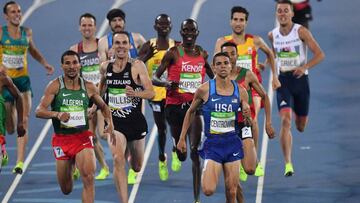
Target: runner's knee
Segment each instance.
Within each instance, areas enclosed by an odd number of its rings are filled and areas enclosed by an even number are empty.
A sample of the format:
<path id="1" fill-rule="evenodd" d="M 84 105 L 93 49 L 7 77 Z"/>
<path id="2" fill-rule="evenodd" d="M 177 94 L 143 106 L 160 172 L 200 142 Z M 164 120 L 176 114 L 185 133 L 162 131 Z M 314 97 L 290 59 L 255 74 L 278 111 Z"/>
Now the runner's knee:
<path id="1" fill-rule="evenodd" d="M 194 163 L 195 161 L 198 162 L 200 161 L 198 153 L 197 148 L 193 147 L 191 149 L 190 157 L 191 155 L 191 159 Z"/>
<path id="2" fill-rule="evenodd" d="M 69 195 L 72 191 L 72 184 L 64 184 L 66 185 L 61 185 L 61 190 L 64 195 Z"/>
<path id="3" fill-rule="evenodd" d="M 202 187 L 203 192 L 206 196 L 210 196 L 214 194 L 216 188 L 215 187 L 211 187 L 210 184 L 203 184 Z"/>

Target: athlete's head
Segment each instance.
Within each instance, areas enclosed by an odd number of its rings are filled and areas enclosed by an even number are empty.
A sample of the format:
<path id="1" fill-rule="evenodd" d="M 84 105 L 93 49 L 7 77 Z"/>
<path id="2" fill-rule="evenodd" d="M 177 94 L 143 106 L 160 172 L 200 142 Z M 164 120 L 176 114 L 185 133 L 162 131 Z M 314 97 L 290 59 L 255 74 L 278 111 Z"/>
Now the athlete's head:
<path id="1" fill-rule="evenodd" d="M 64 75 L 69 78 L 71 79 L 75 79 L 78 75 L 79 76 L 81 66 L 80 61 L 80 59 L 79 54 L 71 50 L 68 50 L 64 52 L 61 57 L 61 66 L 64 72 Z"/>
<path id="2" fill-rule="evenodd" d="M 245 30 L 247 23 L 249 15 L 249 12 L 244 8 L 240 6 L 234 6 L 231 10 L 231 17 L 230 24 L 232 29 L 235 34 L 242 34 Z"/>
<path id="3" fill-rule="evenodd" d="M 80 16 L 79 21 L 79 30 L 84 38 L 89 39 L 95 36 L 96 28 L 96 17 L 89 13 L 84 13 L 84 14 Z"/>
<path id="4" fill-rule="evenodd" d="M 20 5 L 18 4 L 14 1 L 10 1 L 4 4 L 3 11 L 5 19 L 9 22 L 7 23 L 16 26 L 20 25 L 22 16 L 21 9 Z"/>
<path id="5" fill-rule="evenodd" d="M 195 44 L 196 39 L 199 34 L 198 25 L 196 21 L 192 19 L 187 19 L 182 22 L 180 30 L 180 33 L 183 39 L 183 43 L 186 44 Z"/>
<path id="6" fill-rule="evenodd" d="M 226 78 L 231 72 L 232 67 L 230 61 L 230 59 L 227 53 L 223 52 L 218 52 L 220 53 L 215 54 L 213 58 L 213 65 L 214 73 L 218 76 L 216 77 Z"/>
<path id="7" fill-rule="evenodd" d="M 237 45 L 235 43 L 231 42 L 225 42 L 225 43 L 221 45 L 221 51 L 228 54 L 228 56 L 229 56 L 232 67 L 235 67 L 236 65 L 237 55 L 238 57 L 237 52 Z"/>
<path id="8" fill-rule="evenodd" d="M 122 59 L 128 57 L 128 53 L 131 46 L 129 38 L 129 33 L 125 31 L 119 31 L 121 32 L 117 32 L 113 33 L 113 50 L 114 48 L 116 58 Z"/>
<path id="9" fill-rule="evenodd" d="M 125 29 L 125 20 L 126 14 L 120 9 L 115 8 L 111 10 L 107 13 L 107 18 L 109 22 L 110 27 L 113 32 L 117 32 L 122 31 Z"/>
<path id="10" fill-rule="evenodd" d="M 277 19 L 279 22 L 280 26 L 284 26 L 292 23 L 292 19 L 294 15 L 293 9 L 293 5 L 291 1 L 287 0 L 278 0 L 276 4 L 276 13 Z"/>
<path id="11" fill-rule="evenodd" d="M 171 19 L 167 14 L 159 14 L 155 19 L 154 29 L 156 30 L 159 36 L 163 36 L 165 37 L 169 35 L 172 28 Z"/>

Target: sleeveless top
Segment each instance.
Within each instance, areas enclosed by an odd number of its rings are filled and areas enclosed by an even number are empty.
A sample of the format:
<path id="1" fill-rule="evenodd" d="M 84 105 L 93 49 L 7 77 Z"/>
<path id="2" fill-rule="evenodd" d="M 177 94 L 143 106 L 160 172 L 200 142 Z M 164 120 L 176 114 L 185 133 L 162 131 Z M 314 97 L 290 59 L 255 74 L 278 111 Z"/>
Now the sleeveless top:
<path id="1" fill-rule="evenodd" d="M 155 49 L 155 50 L 157 53 L 151 58 L 146 63 L 150 79 L 151 78 L 153 78 L 157 70 L 161 63 L 161 61 L 167 51 L 168 50 L 161 50 Z M 154 101 L 161 101 L 165 99 L 166 97 L 166 89 L 165 87 L 153 86 L 155 93 L 155 97 L 151 100 Z M 169 49 L 175 45 L 175 41 L 173 39 L 169 39 Z M 151 40 L 150 38 L 150 44 L 153 45 L 157 45 L 157 40 L 156 38 L 152 38 Z M 165 71 L 161 77 L 162 78 L 159 79 L 166 80 L 167 76 L 167 71 Z"/>
<path id="2" fill-rule="evenodd" d="M 101 75 L 100 74 L 100 61 L 98 52 L 98 48 L 94 51 L 90 52 L 84 52 L 83 46 L 83 42 L 82 41 L 78 43 L 78 53 L 80 58 L 81 68 L 81 75 L 83 79 L 96 85 L 100 82 Z M 95 40 L 98 42 L 98 39 Z"/>
<path id="3" fill-rule="evenodd" d="M 142 86 L 136 84 L 132 76 L 132 61 L 126 63 L 124 70 L 119 73 L 113 72 L 113 63 L 109 63 L 106 74 L 106 82 L 107 86 L 106 93 L 106 98 L 105 100 L 111 110 L 113 119 L 129 119 L 127 118 L 137 119 L 137 117 L 142 116 L 141 108 L 142 106 L 142 99 L 137 97 L 130 97 L 126 96 L 126 91 L 125 87 L 128 86 L 132 87 L 136 91 L 140 91 L 143 89 Z"/>
<path id="4" fill-rule="evenodd" d="M 203 114 L 204 118 L 205 128 L 205 136 L 209 137 L 216 136 L 223 136 L 238 135 L 239 131 L 237 123 L 237 114 L 240 109 L 240 99 L 238 86 L 235 81 L 231 81 L 234 87 L 234 91 L 232 95 L 226 96 L 217 94 L 216 89 L 216 81 L 212 78 L 209 82 L 209 96 L 207 101 L 203 104 L 202 109 Z"/>
<path id="5" fill-rule="evenodd" d="M 9 34 L 7 26 L 3 26 L 2 28 L 3 34 L 0 43 L 0 61 L 7 69 L 7 75 L 12 78 L 17 78 L 23 76 L 28 76 L 28 68 L 27 55 L 27 51 L 29 47 L 29 43 L 26 32 L 24 27 L 20 27 L 21 37 L 18 39 L 13 39 Z"/>
<path id="6" fill-rule="evenodd" d="M 204 65 L 205 67 L 205 61 L 202 55 L 196 56 L 190 56 L 186 54 L 182 46 L 177 46 L 177 50 L 178 58 L 175 64 L 172 64 L 168 69 L 168 81 L 174 81 L 179 83 L 179 87 L 174 90 L 168 89 L 166 97 L 166 104 L 173 104 L 177 105 L 188 102 L 192 101 L 195 92 L 198 88 L 204 81 L 206 71 Z M 198 47 L 201 53 L 201 47 Z"/>
<path id="7" fill-rule="evenodd" d="M 71 90 L 66 88 L 63 79 L 63 75 L 58 78 L 60 85 L 59 90 L 52 103 L 51 106 L 52 111 L 63 112 L 70 113 L 70 118 L 68 122 L 62 122 L 56 118 L 52 118 L 53 127 L 56 134 L 71 134 L 78 133 L 83 131 L 88 130 L 88 118 L 87 111 L 89 100 L 86 89 L 85 85 L 85 81 L 81 77 L 79 78 L 80 88 L 79 90 Z"/>
<path id="8" fill-rule="evenodd" d="M 294 23 L 290 33 L 284 36 L 280 33 L 280 26 L 272 30 L 273 40 L 273 46 L 275 51 L 276 57 L 276 63 L 278 71 L 286 72 L 291 71 L 295 68 L 301 66 L 305 64 L 307 60 L 307 48 L 304 42 L 300 39 L 298 31 L 301 25 Z M 306 70 L 304 75 L 308 75 L 308 70 Z"/>

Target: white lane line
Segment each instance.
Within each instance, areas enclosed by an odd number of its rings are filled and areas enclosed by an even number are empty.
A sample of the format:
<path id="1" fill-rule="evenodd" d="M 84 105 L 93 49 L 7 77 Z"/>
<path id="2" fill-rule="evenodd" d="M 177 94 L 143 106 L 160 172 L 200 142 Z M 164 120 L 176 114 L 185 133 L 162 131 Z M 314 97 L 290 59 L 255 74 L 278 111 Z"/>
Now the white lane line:
<path id="1" fill-rule="evenodd" d="M 263 167 L 263 168 L 265 172 L 266 166 L 266 161 L 268 145 L 268 137 L 266 133 L 265 124 L 265 117 L 264 119 L 263 131 L 262 138 L 262 142 L 261 155 L 260 162 Z M 260 203 L 262 202 L 262 198 L 264 182 L 265 175 L 263 176 L 258 178 L 258 181 L 256 195 L 256 203 Z M 268 94 L 270 102 L 270 111 L 272 111 L 273 95 L 274 95 L 271 83 L 272 77 L 272 73 L 270 72 L 268 88 Z"/>
<path id="2" fill-rule="evenodd" d="M 133 203 L 135 200 L 135 198 L 139 188 L 143 174 L 147 164 L 148 160 L 150 156 L 151 151 L 157 136 L 157 129 L 156 125 L 154 125 L 151 132 L 150 137 L 147 143 L 144 155 L 144 159 L 142 167 L 139 173 L 137 174 L 136 183 L 133 185 L 132 190 L 129 197 L 129 203 Z"/>
<path id="3" fill-rule="evenodd" d="M 196 2 L 195 2 L 191 13 L 191 17 L 189 18 L 196 20 L 197 20 L 197 18 L 200 12 L 200 10 L 202 6 L 207 0 L 196 0 Z"/>
<path id="4" fill-rule="evenodd" d="M 27 169 L 31 161 L 35 155 L 40 146 L 48 132 L 52 124 L 52 122 L 49 118 L 47 121 L 40 134 L 26 159 L 24 163 L 23 170 L 23 175 L 16 175 L 16 176 L 13 182 L 9 188 L 5 196 L 2 201 L 2 203 L 7 203 L 11 197 L 16 188 Z"/>
<path id="5" fill-rule="evenodd" d="M 105 33 L 109 25 L 108 22 L 109 21 L 105 18 L 98 32 L 96 37 L 98 38 L 102 37 Z M 124 4 L 129 1 L 131 0 L 115 0 L 114 4 L 111 6 L 110 10 L 114 8 L 119 8 Z"/>
<path id="6" fill-rule="evenodd" d="M 44 5 L 55 1 L 57 0 L 34 0 L 34 2 L 24 14 L 22 17 L 22 21 L 21 24 L 22 26 L 25 22 L 35 10 Z"/>

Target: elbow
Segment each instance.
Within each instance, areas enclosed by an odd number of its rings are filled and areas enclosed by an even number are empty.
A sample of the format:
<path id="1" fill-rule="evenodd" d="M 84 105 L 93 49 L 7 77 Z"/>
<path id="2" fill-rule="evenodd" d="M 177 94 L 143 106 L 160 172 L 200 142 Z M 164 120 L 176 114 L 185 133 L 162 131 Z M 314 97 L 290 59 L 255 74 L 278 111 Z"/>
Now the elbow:
<path id="1" fill-rule="evenodd" d="M 36 109 L 35 114 L 36 117 L 39 118 L 40 118 L 40 114 L 41 114 L 39 109 Z"/>
<path id="2" fill-rule="evenodd" d="M 156 91 L 152 90 L 149 95 L 149 99 L 153 99 L 155 96 L 155 92 Z"/>
<path id="3" fill-rule="evenodd" d="M 321 61 L 325 59 L 325 54 L 326 53 L 322 52 L 320 54 L 320 59 Z"/>

